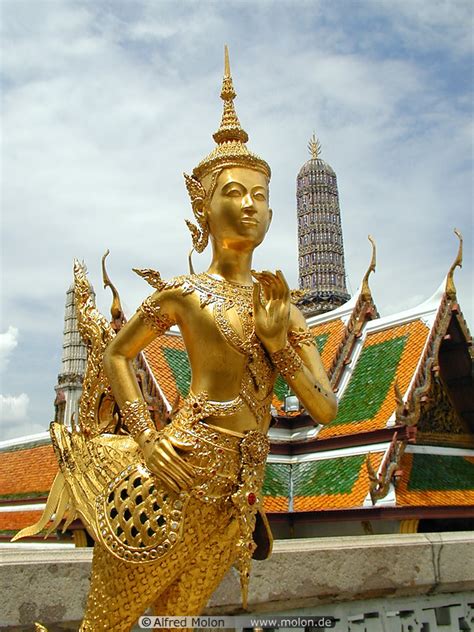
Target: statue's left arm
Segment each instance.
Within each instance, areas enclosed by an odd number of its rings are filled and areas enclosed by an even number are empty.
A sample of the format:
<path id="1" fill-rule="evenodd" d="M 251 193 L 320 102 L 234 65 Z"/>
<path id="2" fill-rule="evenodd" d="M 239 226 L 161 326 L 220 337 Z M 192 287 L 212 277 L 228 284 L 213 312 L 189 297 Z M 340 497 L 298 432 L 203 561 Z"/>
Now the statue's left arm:
<path id="1" fill-rule="evenodd" d="M 317 423 L 328 424 L 335 418 L 337 411 L 337 400 L 333 392 L 310 331 L 302 314 L 290 301 L 290 290 L 281 271 L 277 271 L 275 275 L 269 272 L 253 273 L 258 282 L 254 288 L 255 327 L 258 336 L 269 353 L 275 366 L 309 414 Z"/>

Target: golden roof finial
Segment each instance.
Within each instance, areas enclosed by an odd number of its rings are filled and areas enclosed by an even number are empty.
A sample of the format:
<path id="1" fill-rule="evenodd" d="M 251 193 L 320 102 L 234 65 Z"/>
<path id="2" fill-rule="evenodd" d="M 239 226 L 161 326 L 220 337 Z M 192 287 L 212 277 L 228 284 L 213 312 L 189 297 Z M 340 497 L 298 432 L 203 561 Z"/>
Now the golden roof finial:
<path id="1" fill-rule="evenodd" d="M 362 280 L 361 295 L 366 298 L 370 298 L 371 294 L 370 288 L 368 283 L 369 277 L 371 273 L 376 271 L 376 245 L 374 240 L 372 236 L 368 234 L 368 239 L 372 246 L 372 255 L 370 264 Z"/>
<path id="2" fill-rule="evenodd" d="M 455 228 L 454 231 L 459 240 L 458 252 L 456 257 L 448 272 L 446 282 L 445 291 L 448 299 L 455 300 L 456 298 L 456 288 L 454 282 L 454 272 L 456 267 L 462 267 L 463 251 L 463 238 L 461 232 Z"/>
<path id="3" fill-rule="evenodd" d="M 242 129 L 234 107 L 233 101 L 236 97 L 236 93 L 233 84 L 230 68 L 228 48 L 225 44 L 224 73 L 222 87 L 220 96 L 224 103 L 223 113 L 219 130 L 212 135 L 218 145 L 228 141 L 239 141 L 245 144 L 248 140 L 248 135 L 246 131 Z"/>
<path id="4" fill-rule="evenodd" d="M 104 288 L 110 287 L 112 294 L 113 298 L 110 311 L 111 311 L 112 321 L 114 324 L 122 323 L 125 321 L 120 299 L 119 294 L 115 286 L 111 281 L 106 269 L 105 261 L 110 252 L 108 248 L 102 258 L 102 272 Z"/>
<path id="5" fill-rule="evenodd" d="M 320 156 L 321 152 L 321 145 L 319 140 L 316 136 L 314 131 L 313 134 L 308 144 L 308 149 L 311 155 L 311 159 L 316 159 Z"/>
<path id="6" fill-rule="evenodd" d="M 212 152 L 203 159 L 193 171 L 193 177 L 200 182 L 202 178 L 210 173 L 223 168 L 239 166 L 260 171 L 270 178 L 271 173 L 269 165 L 262 159 L 247 148 L 248 134 L 241 126 L 235 110 L 233 102 L 236 96 L 231 75 L 228 48 L 226 44 L 224 60 L 224 73 L 220 98 L 223 100 L 223 113 L 219 129 L 213 135 L 216 145 Z"/>

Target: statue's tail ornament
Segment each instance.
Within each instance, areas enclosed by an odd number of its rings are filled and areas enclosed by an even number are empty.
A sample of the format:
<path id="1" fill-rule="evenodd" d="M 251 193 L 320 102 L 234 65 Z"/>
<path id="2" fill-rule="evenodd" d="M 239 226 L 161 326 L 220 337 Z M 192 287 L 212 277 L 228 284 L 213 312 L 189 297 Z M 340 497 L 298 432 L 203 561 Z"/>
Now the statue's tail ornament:
<path id="1" fill-rule="evenodd" d="M 65 483 L 64 477 L 60 471 L 56 476 L 49 494 L 45 508 L 41 517 L 36 523 L 19 531 L 11 540 L 13 542 L 25 537 L 30 537 L 36 535 L 42 531 L 48 526 L 45 538 L 56 529 L 65 516 L 70 499 Z M 67 528 L 68 524 L 64 526 L 63 531 Z M 52 519 L 53 521 L 49 526 L 48 524 Z"/>

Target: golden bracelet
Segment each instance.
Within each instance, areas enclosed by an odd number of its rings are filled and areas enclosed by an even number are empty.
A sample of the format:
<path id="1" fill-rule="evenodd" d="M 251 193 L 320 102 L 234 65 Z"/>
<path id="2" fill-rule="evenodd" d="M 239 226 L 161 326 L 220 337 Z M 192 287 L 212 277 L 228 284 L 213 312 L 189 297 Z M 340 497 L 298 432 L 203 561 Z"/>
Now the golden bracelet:
<path id="1" fill-rule="evenodd" d="M 293 348 L 302 348 L 304 345 L 311 346 L 315 344 L 315 337 L 313 333 L 308 329 L 299 328 L 298 330 L 290 330 L 288 333 L 288 340 Z"/>
<path id="2" fill-rule="evenodd" d="M 296 373 L 301 370 L 303 366 L 303 362 L 291 345 L 287 343 L 283 349 L 270 354 L 271 360 L 281 375 L 285 378 L 290 377 L 295 378 Z"/>
<path id="3" fill-rule="evenodd" d="M 135 439 L 146 430 L 156 430 L 154 425 L 146 403 L 142 400 L 137 399 L 131 402 L 127 400 L 121 410 L 122 418 L 131 436 Z"/>

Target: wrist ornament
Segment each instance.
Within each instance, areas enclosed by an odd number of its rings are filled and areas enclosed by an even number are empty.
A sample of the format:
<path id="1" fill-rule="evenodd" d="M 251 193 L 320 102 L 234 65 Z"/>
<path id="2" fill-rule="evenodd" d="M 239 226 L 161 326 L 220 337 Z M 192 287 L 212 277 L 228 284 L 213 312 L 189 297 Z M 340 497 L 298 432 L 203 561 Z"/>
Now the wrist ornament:
<path id="1" fill-rule="evenodd" d="M 270 354 L 271 359 L 276 368 L 284 379 L 290 377 L 295 378 L 296 374 L 303 368 L 303 362 L 291 345 L 287 343 L 284 348 Z"/>
<path id="2" fill-rule="evenodd" d="M 137 399 L 132 401 L 126 401 L 121 410 L 122 418 L 131 436 L 136 440 L 138 436 L 147 430 L 156 430 L 152 420 L 146 403 L 142 400 Z"/>

